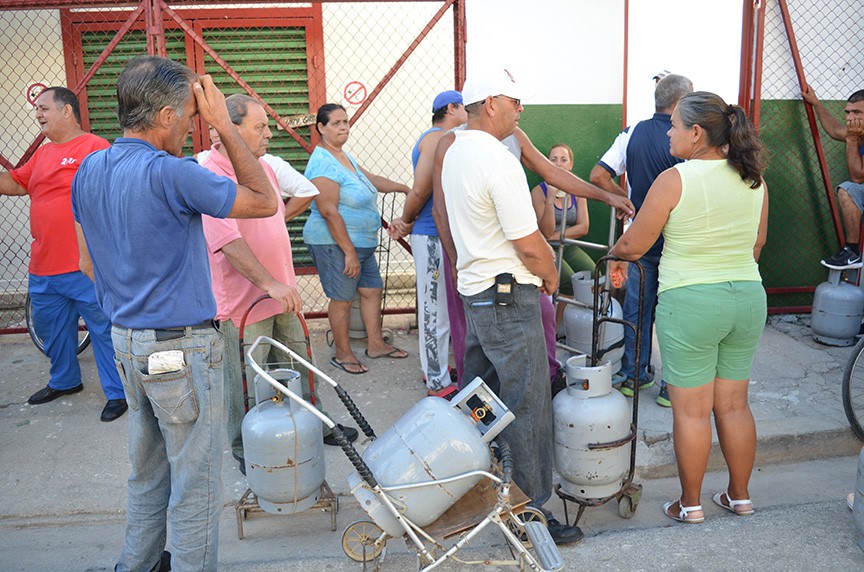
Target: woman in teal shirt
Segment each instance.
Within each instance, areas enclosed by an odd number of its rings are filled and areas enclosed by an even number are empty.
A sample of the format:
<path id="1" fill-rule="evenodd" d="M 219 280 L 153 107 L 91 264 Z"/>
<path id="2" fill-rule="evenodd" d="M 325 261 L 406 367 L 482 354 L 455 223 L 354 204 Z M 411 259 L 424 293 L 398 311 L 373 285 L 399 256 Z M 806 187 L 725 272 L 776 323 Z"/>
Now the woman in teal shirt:
<path id="1" fill-rule="evenodd" d="M 321 137 L 308 162 L 305 175 L 321 193 L 315 197 L 303 235 L 317 269 L 325 294 L 330 298 L 328 317 L 335 345 L 335 356 L 330 360 L 333 366 L 352 374 L 366 373 L 368 369 L 354 354 L 350 346 L 349 329 L 350 306 L 355 296 L 359 295 L 361 311 L 367 334 L 366 357 L 373 359 L 382 357 L 405 358 L 409 354 L 384 342 L 381 332 L 381 299 L 383 284 L 375 255 L 381 223 L 377 205 L 377 192 L 410 192 L 408 187 L 364 170 L 343 148 L 349 137 L 350 129 L 347 112 L 338 104 L 326 104 L 318 110 L 316 127 Z"/>
<path id="2" fill-rule="evenodd" d="M 761 142 L 741 107 L 726 104 L 718 95 L 696 91 L 681 98 L 673 114 L 669 133 L 671 155 L 688 160 L 662 173 L 654 182 L 633 224 L 609 252 L 626 260 L 638 260 L 663 231 L 665 242 L 659 269 L 659 296 L 655 323 L 662 357 L 663 377 L 667 381 L 673 414 L 673 439 L 681 486 L 681 497 L 664 505 L 664 514 L 678 522 L 699 523 L 705 519 L 699 497 L 712 442 L 711 413 L 728 470 L 727 489 L 712 496 L 718 506 L 739 516 L 754 514 L 748 488 L 755 458 L 756 428 L 748 402 L 748 386 L 754 355 L 766 321 L 766 298 L 757 263 L 767 233 L 768 197 L 762 174 Z"/>

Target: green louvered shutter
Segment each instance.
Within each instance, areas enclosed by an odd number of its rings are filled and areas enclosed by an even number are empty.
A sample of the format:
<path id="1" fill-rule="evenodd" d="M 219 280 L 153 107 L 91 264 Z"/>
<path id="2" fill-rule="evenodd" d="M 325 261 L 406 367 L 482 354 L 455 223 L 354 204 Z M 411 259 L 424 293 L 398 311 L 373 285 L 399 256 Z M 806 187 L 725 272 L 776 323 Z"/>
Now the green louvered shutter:
<path id="1" fill-rule="evenodd" d="M 243 28 L 212 28 L 203 30 L 204 41 L 283 118 L 309 113 L 309 89 L 306 46 L 306 27 Z M 122 135 L 116 116 L 116 79 L 130 58 L 147 52 L 145 32 L 133 30 L 127 33 L 86 87 L 87 103 L 91 131 L 111 141 Z M 294 139 L 271 121 L 272 137 L 268 151 L 290 162 L 301 173 L 305 170 L 308 154 Z M 83 68 L 88 70 L 114 36 L 115 31 L 81 32 Z M 308 211 L 288 223 L 295 267 L 312 267 L 312 261 L 302 240 L 302 228 L 308 216 Z M 181 29 L 165 29 L 166 57 L 193 66 L 192 62 L 187 62 L 187 41 Z M 216 85 L 227 95 L 244 91 L 208 54 L 204 53 L 204 68 L 213 78 Z M 297 132 L 307 141 L 310 136 L 310 126 L 297 128 Z M 192 153 L 191 137 L 185 151 Z"/>
<path id="2" fill-rule="evenodd" d="M 282 118 L 308 114 L 310 97 L 307 64 L 306 27 L 226 28 L 203 29 L 203 38 L 227 64 Z M 271 120 L 270 126 L 273 133 L 268 152 L 284 159 L 300 172 L 304 172 L 309 155 L 298 142 Z M 294 265 L 298 268 L 312 266 L 311 258 L 302 238 L 302 229 L 308 216 L 308 211 L 288 222 L 288 229 L 291 239 Z M 204 59 L 205 71 L 213 77 L 215 83 L 225 94 L 244 93 L 243 89 L 205 52 Z M 297 128 L 298 134 L 308 141 L 310 136 L 310 126 Z"/>

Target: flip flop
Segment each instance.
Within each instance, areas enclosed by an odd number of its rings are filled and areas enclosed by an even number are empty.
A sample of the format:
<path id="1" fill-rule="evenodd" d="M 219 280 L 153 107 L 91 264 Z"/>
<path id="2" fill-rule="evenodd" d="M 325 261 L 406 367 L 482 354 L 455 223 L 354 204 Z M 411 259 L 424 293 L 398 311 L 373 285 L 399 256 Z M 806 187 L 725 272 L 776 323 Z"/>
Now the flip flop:
<path id="1" fill-rule="evenodd" d="M 368 349 L 363 351 L 368 358 L 373 359 L 385 358 L 386 357 L 394 359 L 403 359 L 408 357 L 408 353 L 403 350 L 399 348 L 394 347 L 394 349 L 389 352 L 377 356 L 373 356 L 368 353 Z M 405 355 L 393 355 L 400 352 Z"/>
<path id="2" fill-rule="evenodd" d="M 349 374 L 356 375 L 367 373 L 369 370 L 364 365 L 359 362 L 355 361 L 340 361 L 333 357 L 330 361 L 331 365 L 340 369 Z M 346 368 L 346 366 L 357 366 L 365 369 L 361 371 L 352 371 Z"/>

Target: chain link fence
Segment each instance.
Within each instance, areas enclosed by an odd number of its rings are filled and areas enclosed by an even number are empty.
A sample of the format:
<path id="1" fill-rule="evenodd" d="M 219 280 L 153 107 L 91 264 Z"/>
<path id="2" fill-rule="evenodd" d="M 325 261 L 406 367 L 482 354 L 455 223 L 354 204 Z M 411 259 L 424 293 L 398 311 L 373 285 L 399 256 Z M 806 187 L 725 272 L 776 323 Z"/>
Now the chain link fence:
<path id="1" fill-rule="evenodd" d="M 317 141 L 313 118 L 319 106 L 330 101 L 346 106 L 353 127 L 346 148 L 366 170 L 411 185 L 410 151 L 417 136 L 431 125 L 431 101 L 438 92 L 455 87 L 457 63 L 454 35 L 454 0 L 431 0 L 408 2 L 351 2 L 329 1 L 300 4 L 250 2 L 240 5 L 216 1 L 208 4 L 147 0 L 121 8 L 114 2 L 83 1 L 74 9 L 63 9 L 69 2 L 54 2 L 55 9 L 0 9 L 0 113 L 4 124 L 0 134 L 0 160 L 6 170 L 23 164 L 38 145 L 39 130 L 34 118 L 33 96 L 46 86 L 64 85 L 79 92 L 84 128 L 111 141 L 121 135 L 114 111 L 116 79 L 128 60 L 139 54 L 161 52 L 201 73 L 209 73 L 224 94 L 248 92 L 261 98 L 269 107 L 273 135 L 268 152 L 282 157 L 302 172 Z M 0 330 L 22 327 L 29 257 L 29 198 L 0 198 L 3 255 L 0 273 Z M 413 260 L 404 244 L 394 242 L 382 231 L 378 258 L 385 281 L 385 312 L 413 311 L 415 305 Z M 301 235 L 308 211 L 288 224 L 302 296 L 308 316 L 322 316 L 327 303 Z M 401 215 L 403 196 L 379 195 L 379 207 L 385 221 Z M 189 155 L 210 147 L 206 125 L 198 124 L 184 151 Z"/>
<path id="2" fill-rule="evenodd" d="M 816 146 L 801 95 L 799 71 L 824 104 L 838 119 L 843 120 L 843 109 L 848 95 L 864 86 L 864 60 L 859 45 L 864 33 L 864 8 L 860 0 L 812 0 L 788 2 L 789 22 L 784 22 L 783 1 L 766 0 L 759 122 L 761 136 L 767 150 L 769 165 L 765 175 L 771 200 L 768 239 L 760 264 L 765 285 L 769 288 L 769 302 L 772 307 L 803 308 L 811 304 L 813 287 L 825 280 L 826 271 L 818 261 L 838 251 L 838 235 L 833 221 L 831 205 L 821 173 Z M 831 140 L 820 127 L 818 133 L 824 151 L 826 171 L 830 179 L 829 192 L 834 195 L 837 184 L 847 179 L 844 143 Z M 796 46 L 801 58 L 799 63 L 794 56 Z M 791 25 L 792 35 L 788 34 L 785 23 Z"/>

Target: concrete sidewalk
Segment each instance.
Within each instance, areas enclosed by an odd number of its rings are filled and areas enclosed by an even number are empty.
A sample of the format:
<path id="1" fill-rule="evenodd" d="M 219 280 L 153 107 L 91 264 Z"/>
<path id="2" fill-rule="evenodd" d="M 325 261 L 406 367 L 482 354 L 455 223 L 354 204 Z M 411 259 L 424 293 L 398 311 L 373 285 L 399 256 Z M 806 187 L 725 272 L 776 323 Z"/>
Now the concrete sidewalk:
<path id="1" fill-rule="evenodd" d="M 126 422 L 100 423 L 99 417 L 104 401 L 90 349 L 80 358 L 85 378 L 85 391 L 34 407 L 25 400 L 47 382 L 48 360 L 38 353 L 26 335 L 0 335 L 0 474 L 5 485 L 0 502 L 0 570 L 111 570 L 122 544 L 126 501 L 125 483 L 128 473 Z M 856 455 L 861 447 L 848 428 L 840 397 L 841 377 L 852 348 L 831 348 L 814 343 L 807 326 L 809 316 L 771 317 L 758 351 L 750 394 L 759 436 L 754 492 L 774 487 L 763 475 L 771 464 Z M 317 570 L 360 570 L 341 553 L 340 538 L 345 525 L 365 517 L 347 491 L 346 477 L 352 468 L 340 449 L 326 447 L 327 481 L 340 498 L 337 532 L 330 532 L 328 515 L 311 513 L 288 517 L 255 515 L 245 524 L 247 540 L 237 540 L 233 504 L 247 488 L 226 446 L 223 472 L 225 508 L 222 517 L 220 549 L 222 570 L 263 570 L 278 569 Z M 412 354 L 407 360 L 363 360 L 371 369 L 366 375 L 351 376 L 327 364 L 332 351 L 324 342 L 325 321 L 310 321 L 317 360 L 322 369 L 344 386 L 379 435 L 426 393 L 419 373 L 416 330 L 409 330 L 411 317 L 390 316 L 386 323 L 395 333 L 395 343 Z M 671 441 L 671 411 L 655 405 L 657 386 L 641 392 L 637 480 L 658 478 L 645 488 L 642 504 L 658 518 L 660 503 L 676 495 L 675 475 Z M 587 534 L 643 523 L 640 510 L 633 521 L 622 521 L 613 503 L 593 510 L 585 525 Z M 329 411 L 339 422 L 354 425 L 330 389 L 322 390 Z M 837 487 L 822 492 L 830 497 L 852 487 L 853 465 Z M 722 486 L 722 474 L 706 479 L 706 493 L 712 490 L 708 485 Z M 562 519 L 561 503 L 554 496 L 548 506 Z M 408 554 L 402 542 L 391 541 L 388 550 Z M 710 465 L 722 469 L 722 459 L 715 449 Z M 357 341 L 354 350 L 362 356 L 363 341 Z M 660 373 L 659 351 L 653 357 Z"/>

